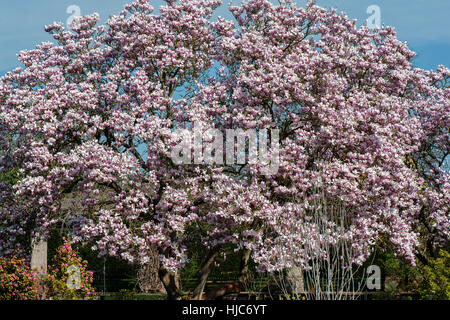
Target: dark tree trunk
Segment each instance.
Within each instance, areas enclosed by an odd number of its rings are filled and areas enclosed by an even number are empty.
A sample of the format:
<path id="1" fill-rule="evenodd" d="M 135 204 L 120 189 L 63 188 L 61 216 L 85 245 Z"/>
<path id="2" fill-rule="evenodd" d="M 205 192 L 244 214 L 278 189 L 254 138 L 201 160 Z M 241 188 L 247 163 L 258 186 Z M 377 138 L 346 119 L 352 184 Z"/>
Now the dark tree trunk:
<path id="1" fill-rule="evenodd" d="M 244 249 L 242 253 L 240 264 L 240 268 L 239 272 L 240 276 L 239 275 L 239 280 L 244 283 L 247 284 L 249 275 L 248 274 L 249 270 L 248 263 L 250 258 L 251 252 L 252 251 L 248 249 Z"/>
<path id="2" fill-rule="evenodd" d="M 158 273 L 161 280 L 167 293 L 167 299 L 170 300 L 180 300 L 181 298 L 181 292 L 180 283 L 177 278 L 177 274 L 173 272 L 167 270 L 163 268 L 160 268 Z"/>
<path id="3" fill-rule="evenodd" d="M 251 250 L 245 249 L 242 252 L 239 270 L 239 279 L 235 282 L 223 285 L 215 288 L 206 293 L 205 298 L 208 300 L 212 300 L 230 293 L 238 293 L 245 289 L 248 283 L 249 277 L 248 273 L 249 271 L 248 265 L 250 258 Z"/>
<path id="4" fill-rule="evenodd" d="M 198 276 L 198 283 L 194 290 L 192 294 L 192 299 L 195 300 L 200 300 L 202 297 L 203 292 L 209 275 L 212 269 L 213 265 L 215 259 L 219 253 L 220 249 L 221 248 L 217 246 L 212 249 L 211 250 L 208 255 L 199 271 Z"/>
<path id="5" fill-rule="evenodd" d="M 418 259 L 423 265 L 429 265 L 429 261 L 424 255 L 419 252 L 418 251 L 415 255 Z"/>

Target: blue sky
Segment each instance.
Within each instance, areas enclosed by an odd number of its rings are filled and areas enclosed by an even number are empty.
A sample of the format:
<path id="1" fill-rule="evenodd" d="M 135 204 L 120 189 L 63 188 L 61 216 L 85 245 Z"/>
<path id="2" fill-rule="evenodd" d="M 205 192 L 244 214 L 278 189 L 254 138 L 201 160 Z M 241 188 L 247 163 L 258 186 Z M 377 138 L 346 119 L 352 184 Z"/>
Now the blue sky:
<path id="1" fill-rule="evenodd" d="M 334 7 L 347 13 L 349 17 L 357 19 L 359 24 L 363 24 L 370 15 L 366 11 L 369 5 L 378 5 L 381 13 L 381 23 L 395 27 L 399 38 L 403 41 L 407 41 L 411 49 L 417 53 L 414 63 L 415 66 L 426 69 L 435 69 L 440 63 L 450 67 L 450 1 L 446 0 L 317 0 L 317 4 L 324 7 Z M 120 12 L 125 4 L 132 0 L 0 0 L 0 75 L 20 65 L 15 57 L 19 51 L 25 49 L 31 49 L 42 41 L 48 41 L 52 39 L 44 30 L 44 25 L 50 24 L 54 21 L 60 21 L 65 23 L 71 14 L 66 12 L 67 8 L 71 5 L 77 5 L 83 14 L 98 12 L 103 23 L 112 14 L 116 14 Z M 216 16 L 231 17 L 227 10 L 228 0 L 225 0 L 223 5 L 217 10 Z M 156 10 L 163 2 L 159 0 L 149 0 Z M 308 0 L 293 0 L 304 6 Z M 238 4 L 241 0 L 233 0 L 233 4 Z"/>

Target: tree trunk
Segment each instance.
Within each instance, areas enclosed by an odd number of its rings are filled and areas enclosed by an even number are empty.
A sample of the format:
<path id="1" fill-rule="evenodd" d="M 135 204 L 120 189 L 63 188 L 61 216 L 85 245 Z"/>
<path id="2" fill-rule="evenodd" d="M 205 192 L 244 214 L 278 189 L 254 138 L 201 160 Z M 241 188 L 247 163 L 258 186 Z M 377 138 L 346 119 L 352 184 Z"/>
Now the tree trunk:
<path id="1" fill-rule="evenodd" d="M 31 254 L 31 268 L 35 273 L 37 277 L 38 292 L 45 300 L 47 293 L 47 289 L 45 283 L 41 280 L 46 276 L 47 272 L 47 253 L 48 249 L 47 242 L 42 240 L 37 240 L 37 237 L 32 239 L 31 244 L 32 253 Z"/>
<path id="2" fill-rule="evenodd" d="M 151 249 L 149 253 L 149 261 L 145 264 L 140 266 L 137 276 L 138 284 L 142 292 L 149 293 L 163 294 L 167 294 L 159 276 L 160 261 L 158 252 L 154 249 Z"/>
<path id="3" fill-rule="evenodd" d="M 42 240 L 37 241 L 36 239 L 32 239 L 32 243 L 31 245 L 32 249 L 31 260 L 31 268 L 37 275 L 40 278 L 46 274 L 47 272 L 47 242 Z"/>
<path id="4" fill-rule="evenodd" d="M 248 264 L 250 258 L 251 252 L 252 251 L 248 249 L 244 249 L 242 253 L 240 264 L 240 272 L 239 280 L 245 284 L 247 284 L 249 275 L 248 274 L 249 271 Z"/>
<path id="5" fill-rule="evenodd" d="M 290 280 L 290 284 L 292 292 L 292 294 L 297 295 L 305 292 L 304 284 L 303 273 L 301 268 L 297 266 L 293 266 L 288 272 L 288 276 Z"/>
<path id="6" fill-rule="evenodd" d="M 247 249 L 243 249 L 242 253 L 239 270 L 239 279 L 236 281 L 213 289 L 206 293 L 205 298 L 208 300 L 212 300 L 230 293 L 238 293 L 245 289 L 245 288 L 248 283 L 249 278 L 248 271 L 249 273 L 248 264 L 251 254 L 251 250 Z"/>
<path id="7" fill-rule="evenodd" d="M 209 275 L 212 269 L 213 265 L 213 263 L 219 252 L 220 247 L 218 246 L 212 249 L 209 253 L 198 274 L 198 283 L 192 294 L 192 299 L 195 300 L 200 300 L 202 297 L 203 292 Z"/>
<path id="8" fill-rule="evenodd" d="M 161 280 L 167 293 L 168 299 L 169 300 L 180 300 L 181 298 L 181 292 L 180 283 L 178 278 L 177 273 L 172 272 L 167 270 L 166 269 L 161 267 L 158 273 Z"/>

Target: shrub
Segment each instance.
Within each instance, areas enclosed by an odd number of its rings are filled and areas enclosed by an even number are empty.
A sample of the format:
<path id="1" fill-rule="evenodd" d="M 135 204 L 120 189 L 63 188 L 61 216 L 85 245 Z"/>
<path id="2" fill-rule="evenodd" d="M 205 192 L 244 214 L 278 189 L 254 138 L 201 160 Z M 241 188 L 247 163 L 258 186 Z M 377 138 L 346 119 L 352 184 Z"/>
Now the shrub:
<path id="1" fill-rule="evenodd" d="M 70 240 L 65 238 L 63 244 L 58 248 L 49 268 L 48 274 L 44 281 L 48 291 L 47 296 L 51 299 L 74 300 L 85 299 L 95 299 L 97 295 L 92 285 L 93 279 L 93 272 L 86 269 L 88 262 L 80 257 L 78 252 L 72 249 Z M 76 273 L 79 269 L 79 274 Z"/>
<path id="2" fill-rule="evenodd" d="M 137 300 L 137 292 L 135 289 L 131 290 L 126 289 L 122 289 L 120 290 L 115 295 L 115 299 L 120 300 Z"/>
<path id="3" fill-rule="evenodd" d="M 36 284 L 36 276 L 26 262 L 25 259 L 18 259 L 15 255 L 12 259 L 0 258 L 0 300 L 33 300 L 40 299 L 38 292 L 38 288 Z"/>
<path id="4" fill-rule="evenodd" d="M 423 267 L 423 273 L 424 278 L 422 282 L 419 290 L 420 294 L 423 299 L 433 299 L 446 300 L 450 299 L 450 255 L 448 251 L 441 249 L 437 258 L 430 261 L 429 265 Z"/>

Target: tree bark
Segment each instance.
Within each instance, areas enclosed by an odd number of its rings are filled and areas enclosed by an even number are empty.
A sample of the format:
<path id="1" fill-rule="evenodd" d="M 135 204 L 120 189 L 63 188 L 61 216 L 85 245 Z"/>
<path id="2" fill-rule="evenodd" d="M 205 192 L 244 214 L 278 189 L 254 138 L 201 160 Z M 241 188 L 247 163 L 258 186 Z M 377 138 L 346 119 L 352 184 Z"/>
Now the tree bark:
<path id="1" fill-rule="evenodd" d="M 215 259 L 219 253 L 220 248 L 221 247 L 217 246 L 210 251 L 201 268 L 199 271 L 198 276 L 198 283 L 194 290 L 192 294 L 192 299 L 195 300 L 200 300 L 202 297 L 203 292 L 209 275 L 212 269 L 213 265 L 213 263 Z"/>
<path id="2" fill-rule="evenodd" d="M 303 273 L 301 268 L 297 266 L 293 266 L 288 272 L 288 276 L 290 279 L 291 290 L 293 290 L 292 294 L 300 294 L 305 292 L 304 283 Z"/>
<path id="3" fill-rule="evenodd" d="M 418 252 L 415 255 L 418 259 L 423 265 L 427 265 L 429 264 L 429 260 L 422 254 Z"/>
<path id="4" fill-rule="evenodd" d="M 177 274 L 173 272 L 169 271 L 164 268 L 160 268 L 158 272 L 159 276 L 161 280 L 167 293 L 167 299 L 170 300 L 180 300 L 181 298 L 181 291 L 180 284 L 177 278 Z"/>
<path id="5" fill-rule="evenodd" d="M 40 278 L 45 275 L 46 275 L 47 271 L 47 242 L 43 240 L 41 240 L 37 241 L 37 238 L 33 238 L 31 244 L 32 249 L 31 260 L 31 268 L 37 275 Z"/>
<path id="6" fill-rule="evenodd" d="M 244 249 L 242 253 L 240 264 L 239 279 L 239 280 L 245 284 L 247 284 L 249 278 L 248 271 L 249 273 L 248 263 L 250 258 L 251 252 L 252 251 L 248 249 Z"/>

